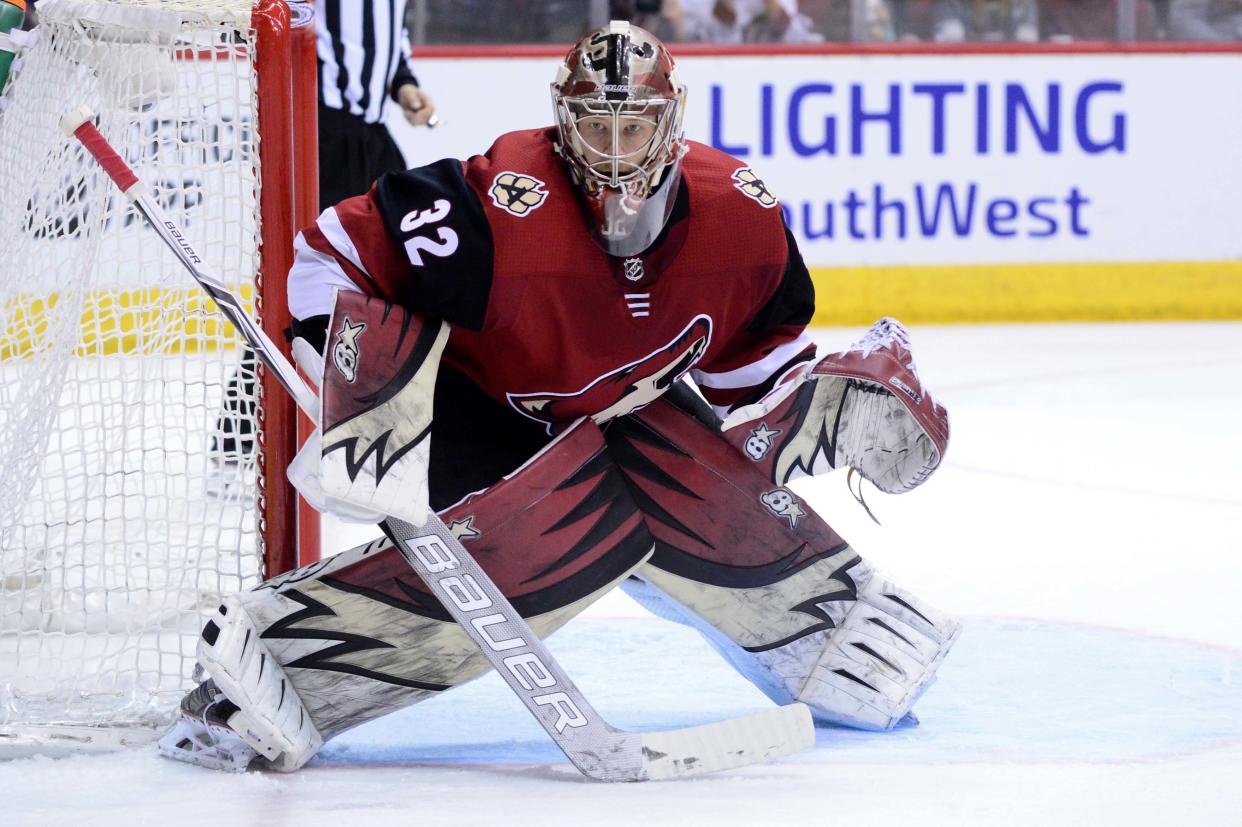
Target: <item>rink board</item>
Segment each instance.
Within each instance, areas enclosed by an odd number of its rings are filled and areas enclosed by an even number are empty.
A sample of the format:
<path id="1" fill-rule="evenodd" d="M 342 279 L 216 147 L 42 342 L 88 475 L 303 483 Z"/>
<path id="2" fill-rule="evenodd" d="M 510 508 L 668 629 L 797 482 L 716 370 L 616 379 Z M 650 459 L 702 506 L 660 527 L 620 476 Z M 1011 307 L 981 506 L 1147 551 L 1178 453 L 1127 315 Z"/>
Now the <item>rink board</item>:
<path id="1" fill-rule="evenodd" d="M 1242 159 L 1234 137 L 1242 131 L 1242 47 L 1086 44 L 1077 46 L 965 47 L 956 52 L 924 47 L 757 49 L 681 48 L 678 66 L 688 87 L 687 136 L 729 152 L 754 169 L 780 201 L 819 288 L 819 324 L 855 324 L 885 312 L 927 322 L 1242 318 L 1242 215 L 1235 196 L 1242 187 Z M 414 129 L 390 109 L 389 124 L 411 165 L 483 152 L 501 131 L 546 126 L 552 119 L 548 88 L 562 50 L 551 47 L 434 47 L 419 51 L 417 70 L 446 124 L 437 130 Z M 503 77 L 503 94 L 486 96 L 486 105 L 466 105 Z"/>

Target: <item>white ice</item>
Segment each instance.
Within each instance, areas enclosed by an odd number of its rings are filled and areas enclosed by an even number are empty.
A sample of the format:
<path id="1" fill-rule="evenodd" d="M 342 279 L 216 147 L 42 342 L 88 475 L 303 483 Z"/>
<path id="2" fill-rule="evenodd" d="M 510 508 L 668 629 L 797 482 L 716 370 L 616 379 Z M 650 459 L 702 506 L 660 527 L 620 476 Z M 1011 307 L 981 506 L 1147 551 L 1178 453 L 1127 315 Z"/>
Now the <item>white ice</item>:
<path id="1" fill-rule="evenodd" d="M 149 747 L 106 756 L 23 760 L 0 764 L 0 825 L 256 824 L 343 825 L 497 824 L 856 825 L 947 824 L 1063 825 L 1242 824 L 1242 323 L 915 327 L 911 330 L 922 376 L 953 413 L 953 438 L 944 466 L 922 489 L 899 498 L 873 493 L 867 499 L 884 525 L 876 526 L 850 498 L 840 474 L 794 486 L 864 555 L 900 584 L 964 620 L 964 635 L 918 708 L 921 725 L 880 734 L 821 728 L 815 751 L 775 763 L 692 780 L 630 785 L 593 784 L 578 776 L 494 675 L 345 735 L 297 775 L 225 775 L 164 761 Z M 762 707 L 770 702 L 722 664 L 691 631 L 655 620 L 617 593 L 549 640 L 552 649 L 606 718 L 623 727 L 658 728 L 703 722 Z M 842 348 L 860 331 L 817 330 L 824 349 Z M 336 528 L 325 544 L 330 548 L 355 538 Z"/>

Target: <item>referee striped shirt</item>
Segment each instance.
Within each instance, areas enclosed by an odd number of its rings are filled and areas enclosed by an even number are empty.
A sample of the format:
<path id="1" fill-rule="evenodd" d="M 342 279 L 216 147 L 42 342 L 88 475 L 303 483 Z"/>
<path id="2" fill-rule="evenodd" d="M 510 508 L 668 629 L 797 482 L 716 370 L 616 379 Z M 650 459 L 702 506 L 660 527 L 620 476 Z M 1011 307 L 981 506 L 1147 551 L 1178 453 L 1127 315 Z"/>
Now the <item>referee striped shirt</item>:
<path id="1" fill-rule="evenodd" d="M 407 63 L 408 41 L 404 26 L 406 0 L 315 0 L 320 103 L 330 108 L 348 112 L 370 123 L 381 122 L 390 96 L 399 86 L 408 83 L 417 83 Z"/>

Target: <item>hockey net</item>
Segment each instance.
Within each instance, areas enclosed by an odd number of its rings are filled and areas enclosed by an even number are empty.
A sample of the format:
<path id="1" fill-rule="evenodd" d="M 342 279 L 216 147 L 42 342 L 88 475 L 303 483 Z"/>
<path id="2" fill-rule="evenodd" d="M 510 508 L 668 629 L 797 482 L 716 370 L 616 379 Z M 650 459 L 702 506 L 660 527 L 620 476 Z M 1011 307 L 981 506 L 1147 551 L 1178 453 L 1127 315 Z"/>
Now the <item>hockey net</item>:
<path id="1" fill-rule="evenodd" d="M 187 233 L 212 270 L 248 299 L 270 334 L 283 325 L 283 282 L 293 221 L 292 129 L 297 95 L 291 95 L 290 13 L 285 3 L 242 0 L 43 0 L 34 44 L 25 47 L 4 91 L 0 113 L 0 554 L 0 755 L 55 737 L 79 745 L 138 738 L 166 723 L 189 684 L 197 632 L 222 595 L 243 589 L 292 564 L 292 496 L 282 475 L 295 439 L 287 401 L 265 384 L 229 326 L 88 155 L 56 129 L 63 112 L 85 104 L 99 114 L 98 125 Z"/>

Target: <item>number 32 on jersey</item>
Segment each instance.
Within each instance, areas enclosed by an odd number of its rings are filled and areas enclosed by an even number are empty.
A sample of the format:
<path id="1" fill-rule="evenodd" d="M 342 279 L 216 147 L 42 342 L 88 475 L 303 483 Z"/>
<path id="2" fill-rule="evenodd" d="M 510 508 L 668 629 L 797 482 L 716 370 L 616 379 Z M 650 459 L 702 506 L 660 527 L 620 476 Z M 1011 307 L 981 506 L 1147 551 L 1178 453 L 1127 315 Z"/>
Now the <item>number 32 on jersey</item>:
<path id="1" fill-rule="evenodd" d="M 405 241 L 404 248 L 411 263 L 416 266 L 424 266 L 423 253 L 442 258 L 450 255 L 456 251 L 458 246 L 458 235 L 454 230 L 448 227 L 441 226 L 436 228 L 439 240 L 437 241 L 422 235 L 417 235 Z M 444 199 L 437 199 L 431 208 L 411 211 L 402 218 L 399 229 L 404 233 L 412 232 L 421 227 L 435 224 L 447 217 L 451 209 L 450 203 Z"/>

